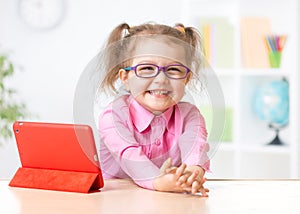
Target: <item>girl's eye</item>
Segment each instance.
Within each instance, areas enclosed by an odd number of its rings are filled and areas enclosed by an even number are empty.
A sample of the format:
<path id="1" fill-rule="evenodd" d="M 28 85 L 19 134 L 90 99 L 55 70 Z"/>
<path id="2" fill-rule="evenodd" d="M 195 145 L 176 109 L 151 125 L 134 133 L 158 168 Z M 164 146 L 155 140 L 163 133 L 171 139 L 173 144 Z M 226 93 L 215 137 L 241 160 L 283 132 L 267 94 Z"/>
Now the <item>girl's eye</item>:
<path id="1" fill-rule="evenodd" d="M 172 67 L 168 67 L 167 70 L 168 73 L 185 73 L 185 68 L 181 66 L 170 66 Z"/>
<path id="2" fill-rule="evenodd" d="M 138 70 L 141 71 L 154 71 L 156 68 L 154 66 L 144 65 L 142 66 L 138 66 Z"/>

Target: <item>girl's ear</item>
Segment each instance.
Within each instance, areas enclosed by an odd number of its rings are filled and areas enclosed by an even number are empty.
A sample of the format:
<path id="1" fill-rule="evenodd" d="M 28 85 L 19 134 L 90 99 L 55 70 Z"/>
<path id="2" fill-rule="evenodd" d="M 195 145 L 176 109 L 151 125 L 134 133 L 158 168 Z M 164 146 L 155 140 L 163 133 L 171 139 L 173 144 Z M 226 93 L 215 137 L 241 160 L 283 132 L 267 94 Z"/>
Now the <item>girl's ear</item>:
<path id="1" fill-rule="evenodd" d="M 128 77 L 128 72 L 126 70 L 122 69 L 120 69 L 119 72 L 119 76 L 120 80 L 124 83 L 127 81 Z"/>
<path id="2" fill-rule="evenodd" d="M 189 72 L 185 80 L 185 85 L 186 83 L 187 85 L 190 80 L 192 76 L 192 74 L 193 73 Z"/>
<path id="3" fill-rule="evenodd" d="M 119 79 L 121 80 L 124 85 L 126 90 L 129 90 L 128 79 L 128 71 L 124 70 L 125 69 L 120 69 L 119 72 Z"/>

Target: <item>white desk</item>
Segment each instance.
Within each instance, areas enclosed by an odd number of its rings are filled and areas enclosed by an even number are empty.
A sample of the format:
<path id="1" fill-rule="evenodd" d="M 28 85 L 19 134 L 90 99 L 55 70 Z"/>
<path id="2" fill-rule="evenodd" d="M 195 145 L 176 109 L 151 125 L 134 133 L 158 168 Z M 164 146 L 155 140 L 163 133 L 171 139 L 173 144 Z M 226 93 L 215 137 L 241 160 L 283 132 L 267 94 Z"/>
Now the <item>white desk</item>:
<path id="1" fill-rule="evenodd" d="M 110 214 L 117 213 L 147 213 L 151 214 L 158 213 L 185 213 L 218 214 L 246 214 L 250 213 L 269 214 L 283 214 L 300 213 L 300 180 L 231 180 L 211 180 L 207 181 L 206 185 L 210 190 L 209 197 L 207 198 L 185 194 L 169 193 L 165 193 L 147 190 L 138 187 L 129 180 L 105 180 L 105 186 L 101 192 L 86 194 L 30 189 L 14 188 L 8 187 L 8 180 L 0 180 L 0 214 L 61 214 L 59 213 L 67 214 L 98 214 L 106 213 Z"/>

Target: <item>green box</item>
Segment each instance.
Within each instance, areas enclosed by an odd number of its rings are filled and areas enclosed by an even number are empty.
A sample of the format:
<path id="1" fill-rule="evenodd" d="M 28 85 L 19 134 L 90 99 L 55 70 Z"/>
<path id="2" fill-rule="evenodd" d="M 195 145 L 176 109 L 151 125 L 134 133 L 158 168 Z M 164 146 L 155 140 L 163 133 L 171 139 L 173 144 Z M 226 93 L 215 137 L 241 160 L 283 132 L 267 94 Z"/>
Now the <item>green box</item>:
<path id="1" fill-rule="evenodd" d="M 270 67 L 273 68 L 279 68 L 281 63 L 281 52 L 277 51 L 271 51 L 273 52 L 269 52 L 269 57 Z"/>

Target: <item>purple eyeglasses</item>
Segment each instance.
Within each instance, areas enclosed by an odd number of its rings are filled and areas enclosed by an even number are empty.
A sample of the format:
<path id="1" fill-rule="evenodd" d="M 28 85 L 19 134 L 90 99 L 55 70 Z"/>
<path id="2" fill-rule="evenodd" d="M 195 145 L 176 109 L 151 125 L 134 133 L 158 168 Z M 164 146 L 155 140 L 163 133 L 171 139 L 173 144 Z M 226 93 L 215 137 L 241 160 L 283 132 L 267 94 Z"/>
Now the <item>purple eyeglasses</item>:
<path id="1" fill-rule="evenodd" d="M 167 77 L 171 79 L 182 79 L 186 78 L 188 73 L 191 72 L 189 68 L 181 64 L 173 64 L 165 66 L 160 66 L 153 64 L 143 63 L 145 64 L 138 64 L 135 66 L 130 66 L 123 69 L 127 71 L 134 70 L 137 77 L 146 78 L 152 78 L 158 76 L 159 72 L 162 70 Z"/>

